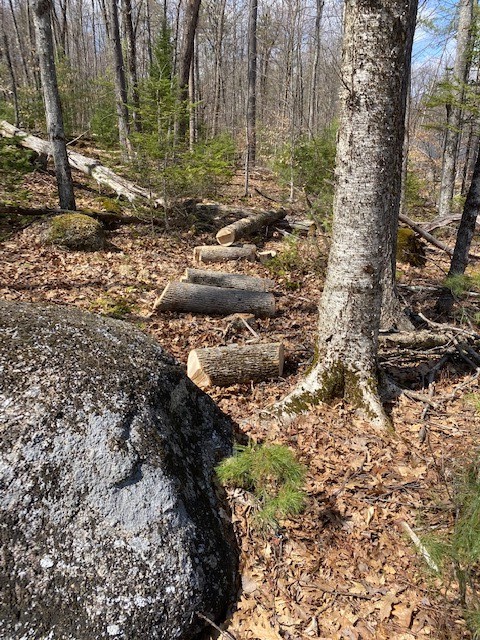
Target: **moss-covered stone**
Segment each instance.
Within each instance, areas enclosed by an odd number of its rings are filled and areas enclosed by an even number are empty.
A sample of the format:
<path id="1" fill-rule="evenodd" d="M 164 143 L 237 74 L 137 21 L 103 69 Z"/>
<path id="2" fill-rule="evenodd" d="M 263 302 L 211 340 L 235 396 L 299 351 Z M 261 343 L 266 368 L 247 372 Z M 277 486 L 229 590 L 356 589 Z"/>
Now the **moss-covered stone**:
<path id="1" fill-rule="evenodd" d="M 75 250 L 94 251 L 101 249 L 105 243 L 105 234 L 103 226 L 97 221 L 89 216 L 77 213 L 60 214 L 52 218 L 44 236 L 44 240 L 47 244 L 51 244 L 64 247 Z"/>
<path id="2" fill-rule="evenodd" d="M 425 266 L 426 262 L 425 249 L 424 245 L 412 229 L 400 227 L 398 231 L 397 240 L 397 248 L 396 255 L 397 261 L 409 264 L 413 266 L 421 267 Z"/>

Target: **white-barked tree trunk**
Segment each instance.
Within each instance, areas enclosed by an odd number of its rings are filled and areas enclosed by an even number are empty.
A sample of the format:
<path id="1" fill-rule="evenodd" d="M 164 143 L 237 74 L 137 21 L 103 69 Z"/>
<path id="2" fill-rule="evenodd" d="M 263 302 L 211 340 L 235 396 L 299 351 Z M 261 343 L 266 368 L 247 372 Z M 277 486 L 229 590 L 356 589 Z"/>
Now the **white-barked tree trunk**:
<path id="1" fill-rule="evenodd" d="M 393 223 L 399 211 L 407 81 L 417 4 L 417 0 L 345 0 L 340 131 L 337 152 L 336 170 L 337 182 L 334 206 L 333 236 L 325 285 L 319 307 L 318 335 L 315 362 L 306 378 L 280 405 L 283 417 L 306 410 L 310 405 L 342 396 L 376 424 L 386 425 L 388 421 L 379 397 L 377 370 L 377 349 L 382 297 L 381 280 L 386 264 L 386 243 L 391 242 Z"/>

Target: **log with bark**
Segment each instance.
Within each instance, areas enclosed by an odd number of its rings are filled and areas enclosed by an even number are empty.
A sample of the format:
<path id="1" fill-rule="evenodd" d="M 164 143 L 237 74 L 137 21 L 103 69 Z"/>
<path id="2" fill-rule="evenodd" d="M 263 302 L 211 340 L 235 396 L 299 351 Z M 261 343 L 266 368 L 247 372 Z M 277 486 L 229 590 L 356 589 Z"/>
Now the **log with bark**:
<path id="1" fill-rule="evenodd" d="M 103 165 L 97 160 L 68 149 L 68 157 L 70 166 L 94 178 L 98 183 L 111 189 L 131 202 L 141 199 L 147 200 L 159 208 L 168 206 L 164 199 L 144 188 L 122 177 Z M 15 138 L 20 145 L 33 150 L 40 154 L 51 155 L 51 147 L 50 143 L 36 136 L 29 134 L 25 131 L 17 128 L 4 120 L 0 120 L 0 135 L 9 138 Z M 192 205 L 191 199 L 175 203 L 179 207 L 187 207 Z"/>
<path id="2" fill-rule="evenodd" d="M 230 246 L 236 242 L 241 238 L 250 235 L 271 224 L 285 217 L 287 211 L 283 210 L 276 211 L 272 210 L 253 213 L 246 217 L 242 218 L 231 224 L 223 228 L 216 234 L 216 238 L 219 244 L 225 246 Z"/>
<path id="3" fill-rule="evenodd" d="M 181 281 L 196 284 L 255 291 L 267 292 L 273 288 L 275 284 L 272 280 L 259 278 L 236 273 L 227 273 L 215 271 L 187 268 L 184 275 L 181 277 Z"/>
<path id="4" fill-rule="evenodd" d="M 198 246 L 194 248 L 193 257 L 195 262 L 200 263 L 216 263 L 226 261 L 245 259 L 251 261 L 255 261 L 256 257 L 256 246 L 251 244 L 247 244 L 245 245 L 231 246 L 227 247 L 223 246 Z"/>
<path id="5" fill-rule="evenodd" d="M 286 231 L 293 234 L 312 236 L 316 234 L 317 227 L 316 223 L 312 220 L 293 221 L 289 220 L 281 220 L 274 226 L 282 231 Z"/>
<path id="6" fill-rule="evenodd" d="M 236 383 L 264 380 L 283 375 L 284 350 L 282 343 L 258 344 L 241 346 L 236 344 L 223 347 L 197 349 L 190 352 L 187 363 L 187 376 L 202 389 L 212 386 L 226 386 Z"/>
<path id="7" fill-rule="evenodd" d="M 193 284 L 182 282 L 170 282 L 155 303 L 154 309 L 160 311 L 190 312 L 195 314 L 216 315 L 229 315 L 233 313 L 252 313 L 258 317 L 273 317 L 275 313 L 275 300 L 272 293 L 234 289 Z"/>

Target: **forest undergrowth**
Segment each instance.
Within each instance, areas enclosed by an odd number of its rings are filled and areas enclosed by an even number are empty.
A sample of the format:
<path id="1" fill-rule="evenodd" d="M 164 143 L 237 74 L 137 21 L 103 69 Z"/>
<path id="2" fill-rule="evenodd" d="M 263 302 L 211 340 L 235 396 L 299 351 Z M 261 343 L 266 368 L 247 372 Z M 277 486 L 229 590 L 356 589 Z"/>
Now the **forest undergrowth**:
<path id="1" fill-rule="evenodd" d="M 222 628 L 222 636 L 242 640 L 296 640 L 301 638 L 364 640 L 456 639 L 473 637 L 464 616 L 465 596 L 471 603 L 475 598 L 476 559 L 472 559 L 468 583 L 462 592 L 458 572 L 434 572 L 407 532 L 413 529 L 421 540 L 448 539 L 459 517 L 455 479 L 476 459 L 480 430 L 477 377 L 466 361 L 443 346 L 420 350 L 382 348 L 379 361 L 400 386 L 414 393 L 400 395 L 389 407 L 395 430 L 380 434 L 342 402 L 318 407 L 288 425 L 253 418 L 258 412 L 288 393 L 308 367 L 314 352 L 316 313 L 329 236 L 287 241 L 278 233 L 257 239 L 258 244 L 279 251 L 279 259 L 270 267 L 256 263 L 223 264 L 221 270 L 274 278 L 278 310 L 275 317 L 256 321 L 255 329 L 261 340 L 282 341 L 286 349 L 286 366 L 283 379 L 211 389 L 212 398 L 238 423 L 238 435 L 253 441 L 288 445 L 306 469 L 304 513 L 280 521 L 277 527 L 258 527 L 255 520 L 256 504 L 254 495 L 244 487 L 226 489 L 241 552 L 241 591 L 231 616 Z M 5 299 L 71 305 L 125 320 L 151 335 L 184 366 L 190 349 L 254 340 L 250 332 L 232 326 L 228 318 L 152 312 L 154 301 L 169 280 L 178 279 L 193 262 L 193 246 L 213 243 L 214 233 L 225 221 L 181 217 L 168 219 L 168 229 L 147 224 L 123 226 L 108 231 L 108 248 L 94 253 L 70 252 L 38 244 L 38 219 L 10 216 L 0 222 L 0 296 Z M 434 322 L 434 295 L 448 271 L 448 256 L 428 245 L 424 268 L 398 263 L 399 290 L 413 311 Z M 51 172 L 28 172 L 20 182 L 0 187 L 0 200 L 12 202 L 18 192 L 31 207 L 56 207 L 55 183 Z M 268 202 L 258 191 L 280 200 L 285 194 L 268 171 L 255 171 L 250 179 L 257 195 L 242 199 L 242 177 L 236 174 L 218 197 L 222 202 L 267 208 Z M 75 173 L 77 204 L 79 209 L 132 211 Z M 456 306 L 455 326 L 480 331 L 475 318 L 478 297 L 464 297 Z M 219 637 L 212 625 L 211 637 Z"/>

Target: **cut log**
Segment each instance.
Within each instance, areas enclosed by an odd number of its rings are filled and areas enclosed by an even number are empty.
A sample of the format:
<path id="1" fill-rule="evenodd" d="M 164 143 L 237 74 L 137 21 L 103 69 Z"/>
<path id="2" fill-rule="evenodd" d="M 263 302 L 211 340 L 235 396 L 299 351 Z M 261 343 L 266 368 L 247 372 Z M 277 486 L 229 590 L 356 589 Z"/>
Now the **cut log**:
<path id="1" fill-rule="evenodd" d="M 224 347 L 198 349 L 190 352 L 187 363 L 187 376 L 202 389 L 212 386 L 227 386 L 235 383 L 253 381 L 259 381 L 283 375 L 284 349 L 281 343 L 262 344 L 240 346 L 235 344 Z"/>
<path id="2" fill-rule="evenodd" d="M 94 178 L 98 183 L 108 187 L 131 202 L 139 199 L 145 199 L 160 207 L 167 207 L 164 199 L 137 185 L 121 177 L 95 159 L 85 156 L 68 149 L 68 157 L 70 166 Z M 0 135 L 4 137 L 15 138 L 20 145 L 33 150 L 40 154 L 51 155 L 51 147 L 49 142 L 38 137 L 29 134 L 5 121 L 0 120 Z M 193 206 L 191 199 L 179 202 L 174 206 L 183 207 Z"/>
<path id="3" fill-rule="evenodd" d="M 284 230 L 289 232 L 298 234 L 303 235 L 312 236 L 316 234 L 317 226 L 315 222 L 311 220 L 295 221 L 284 220 L 280 220 L 276 225 L 280 230 Z"/>
<path id="4" fill-rule="evenodd" d="M 252 313 L 258 317 L 273 317 L 275 313 L 275 300 L 272 293 L 223 288 L 179 282 L 171 282 L 165 288 L 159 299 L 155 302 L 154 309 L 161 311 L 189 312 L 197 314 L 214 315 L 229 315 L 233 313 Z"/>
<path id="5" fill-rule="evenodd" d="M 199 246 L 194 248 L 194 254 L 193 252 L 194 261 L 198 263 L 216 263 L 226 261 L 245 259 L 251 261 L 255 261 L 256 257 L 256 246 L 254 245 L 249 244 L 231 247 L 217 246 Z"/>
<path id="6" fill-rule="evenodd" d="M 187 268 L 180 281 L 195 284 L 255 291 L 260 291 L 265 292 L 270 290 L 276 285 L 272 280 L 259 278 L 236 273 L 227 273 L 197 269 Z"/>
<path id="7" fill-rule="evenodd" d="M 276 211 L 265 211 L 256 213 L 240 219 L 233 223 L 223 228 L 216 234 L 216 238 L 219 244 L 225 246 L 229 246 L 233 244 L 241 238 L 252 234 L 256 232 L 260 229 L 269 225 L 285 217 L 287 211 L 283 210 Z"/>

